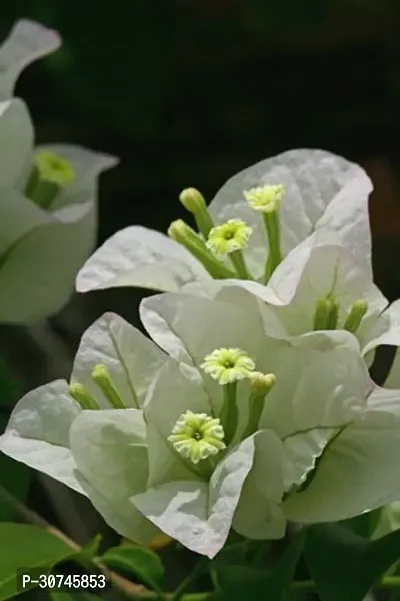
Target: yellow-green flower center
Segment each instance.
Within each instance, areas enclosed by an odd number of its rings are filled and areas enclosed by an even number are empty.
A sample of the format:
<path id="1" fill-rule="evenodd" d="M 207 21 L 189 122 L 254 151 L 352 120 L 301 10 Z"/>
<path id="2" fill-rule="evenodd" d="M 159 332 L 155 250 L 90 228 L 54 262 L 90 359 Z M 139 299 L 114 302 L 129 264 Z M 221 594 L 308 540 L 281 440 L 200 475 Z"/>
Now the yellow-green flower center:
<path id="1" fill-rule="evenodd" d="M 55 183 L 62 187 L 65 187 L 74 181 L 75 177 L 75 172 L 71 163 L 62 157 L 51 152 L 45 151 L 40 151 L 35 155 L 34 162 L 39 172 L 40 179 Z"/>
<path id="2" fill-rule="evenodd" d="M 219 419 L 211 417 L 204 413 L 197 414 L 188 410 L 179 417 L 168 439 L 173 445 L 176 450 L 185 458 L 196 464 L 200 461 L 216 454 L 225 448 L 224 437 L 224 431 Z"/>
<path id="3" fill-rule="evenodd" d="M 279 210 L 285 191 L 285 187 L 282 185 L 266 185 L 262 187 L 256 187 L 243 192 L 245 198 L 251 208 L 258 211 L 267 213 Z"/>
<path id="4" fill-rule="evenodd" d="M 226 223 L 213 227 L 210 231 L 206 245 L 213 253 L 220 257 L 224 257 L 231 253 L 242 249 L 246 247 L 253 229 L 240 219 L 229 219 Z"/>
<path id="5" fill-rule="evenodd" d="M 247 378 L 251 372 L 255 369 L 255 363 L 246 352 L 238 348 L 221 348 L 215 350 L 204 358 L 204 362 L 200 366 L 206 373 L 223 385 Z"/>

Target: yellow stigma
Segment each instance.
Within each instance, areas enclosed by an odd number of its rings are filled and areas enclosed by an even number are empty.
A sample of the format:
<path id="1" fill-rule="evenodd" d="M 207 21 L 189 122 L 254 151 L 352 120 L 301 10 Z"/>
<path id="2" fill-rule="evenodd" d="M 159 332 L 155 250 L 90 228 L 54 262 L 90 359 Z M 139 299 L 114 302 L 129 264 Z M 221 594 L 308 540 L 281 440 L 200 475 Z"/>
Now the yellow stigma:
<path id="1" fill-rule="evenodd" d="M 248 378 L 250 373 L 255 369 L 255 363 L 246 352 L 238 348 L 221 348 L 215 350 L 204 358 L 204 362 L 200 366 L 207 374 L 218 381 L 222 386 L 243 379 Z"/>
<path id="2" fill-rule="evenodd" d="M 211 417 L 204 413 L 197 414 L 188 410 L 180 416 L 176 423 L 168 440 L 183 457 L 188 459 L 195 464 L 213 455 L 226 448 L 224 441 L 224 431 L 219 419 Z"/>
<path id="3" fill-rule="evenodd" d="M 266 185 L 262 187 L 256 187 L 243 192 L 244 196 L 250 207 L 257 211 L 268 213 L 280 210 L 279 209 L 285 192 L 285 187 L 282 185 Z"/>
<path id="4" fill-rule="evenodd" d="M 252 228 L 248 226 L 245 222 L 239 219 L 230 219 L 225 223 L 214 227 L 210 230 L 206 246 L 217 256 L 222 258 L 233 252 L 244 249 L 247 245 L 250 236 L 252 232 Z"/>
<path id="5" fill-rule="evenodd" d="M 39 151 L 34 158 L 34 163 L 39 173 L 40 179 L 55 183 L 62 187 L 66 187 L 74 181 L 75 177 L 75 172 L 71 163 L 67 160 L 60 156 L 48 151 Z"/>

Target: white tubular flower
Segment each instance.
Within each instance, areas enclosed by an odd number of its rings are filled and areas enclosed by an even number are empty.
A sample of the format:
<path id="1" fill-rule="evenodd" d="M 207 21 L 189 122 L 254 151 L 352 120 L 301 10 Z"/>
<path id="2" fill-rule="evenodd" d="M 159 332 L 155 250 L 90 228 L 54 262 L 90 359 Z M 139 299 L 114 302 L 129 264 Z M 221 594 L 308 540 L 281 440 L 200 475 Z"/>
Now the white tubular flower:
<path id="1" fill-rule="evenodd" d="M 176 450 L 185 458 L 189 459 L 192 463 L 197 464 L 199 461 L 204 460 L 211 456 L 215 455 L 225 448 L 224 440 L 224 431 L 219 419 L 211 417 L 204 413 L 197 414 L 189 410 L 180 416 L 173 429 L 171 435 L 167 438 L 173 445 Z"/>
<path id="2" fill-rule="evenodd" d="M 118 163 L 115 158 L 71 145 L 50 145 L 34 149 L 34 129 L 28 109 L 21 99 L 13 97 L 14 86 L 23 68 L 35 60 L 56 50 L 61 42 L 57 33 L 30 21 L 23 20 L 17 23 L 7 40 L 0 48 L 0 145 L 3 149 L 0 170 L 1 203 L 0 212 L 0 322 L 13 323 L 25 323 L 45 318 L 59 311 L 73 292 L 75 278 L 78 270 L 95 245 L 97 229 L 97 186 L 100 173 Z"/>
<path id="3" fill-rule="evenodd" d="M 236 251 L 245 249 L 253 229 L 245 224 L 245 222 L 239 219 L 230 219 L 225 223 L 214 227 L 210 230 L 206 246 L 218 257 L 223 258 Z"/>
<path id="4" fill-rule="evenodd" d="M 249 205 L 254 210 L 265 213 L 271 213 L 279 210 L 281 205 L 282 199 L 285 193 L 285 186 L 278 184 L 280 185 L 267 185 L 260 187 L 253 188 L 249 190 L 245 190 L 243 194 Z"/>
<path id="5" fill-rule="evenodd" d="M 247 378 L 250 372 L 255 369 L 255 363 L 246 352 L 238 348 L 221 348 L 215 350 L 204 358 L 204 362 L 200 366 L 206 373 L 223 385 Z"/>

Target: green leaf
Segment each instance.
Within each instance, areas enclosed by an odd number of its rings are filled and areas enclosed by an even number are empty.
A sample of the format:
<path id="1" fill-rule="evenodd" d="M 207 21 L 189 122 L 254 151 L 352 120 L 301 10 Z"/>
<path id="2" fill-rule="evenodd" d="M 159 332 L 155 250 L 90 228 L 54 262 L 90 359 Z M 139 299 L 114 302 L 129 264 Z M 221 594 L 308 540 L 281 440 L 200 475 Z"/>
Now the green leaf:
<path id="1" fill-rule="evenodd" d="M 102 601 L 101 597 L 85 592 L 80 592 L 74 591 L 73 594 L 64 590 L 60 591 L 53 590 L 49 592 L 49 599 L 52 601 Z"/>
<path id="2" fill-rule="evenodd" d="M 236 600 L 266 598 L 276 601 L 285 601 L 288 596 L 290 586 L 293 579 L 296 567 L 298 563 L 304 547 L 306 536 L 306 531 L 304 528 L 295 538 L 272 568 L 268 570 L 251 568 L 239 565 L 235 566 L 224 566 L 217 570 L 217 581 L 220 588 L 227 599 Z"/>
<path id="3" fill-rule="evenodd" d="M 154 590 L 159 590 L 163 580 L 164 574 L 164 568 L 159 556 L 147 548 L 135 546 L 128 546 L 124 547 L 117 547 L 110 549 L 100 558 L 101 562 L 111 568 L 118 568 L 133 574 Z"/>
<path id="4" fill-rule="evenodd" d="M 362 601 L 367 593 L 400 556 L 400 530 L 372 542 L 340 525 L 329 524 L 310 527 L 305 548 L 306 561 L 320 597 L 322 601 Z"/>
<path id="5" fill-rule="evenodd" d="M 97 534 L 79 551 L 72 556 L 75 561 L 89 561 L 95 558 L 98 554 L 100 544 L 102 539 L 102 535 Z"/>
<path id="6" fill-rule="evenodd" d="M 0 523 L 0 599 L 4 601 L 16 595 L 18 591 L 17 584 L 17 571 L 22 569 L 39 568 L 50 568 L 58 562 L 72 556 L 73 552 L 67 544 L 39 527 L 31 525 L 7 523 Z"/>
<path id="7" fill-rule="evenodd" d="M 10 376 L 7 370 L 6 364 L 3 358 L 0 356 L 0 405 L 8 403 L 12 398 L 16 392 L 18 386 Z"/>
<path id="8" fill-rule="evenodd" d="M 355 533 L 366 538 L 371 539 L 378 525 L 381 518 L 382 509 L 380 508 L 363 514 L 347 520 L 341 521 L 340 524 Z"/>
<path id="9" fill-rule="evenodd" d="M 1 485 L 11 494 L 20 501 L 25 501 L 27 497 L 31 480 L 31 473 L 27 466 L 0 453 L 0 463 Z M 4 500 L 0 497 L 0 522 L 5 521 L 10 521 L 16 517 L 15 510 Z M 0 416 L 0 433 L 6 425 L 6 419 Z"/>

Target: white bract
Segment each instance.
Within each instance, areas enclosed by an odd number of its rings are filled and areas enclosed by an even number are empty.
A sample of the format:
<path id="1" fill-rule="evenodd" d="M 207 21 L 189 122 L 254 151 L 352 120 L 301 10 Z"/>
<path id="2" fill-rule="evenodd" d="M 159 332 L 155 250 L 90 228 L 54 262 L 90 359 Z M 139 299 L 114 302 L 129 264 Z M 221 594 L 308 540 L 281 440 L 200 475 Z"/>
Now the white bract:
<path id="1" fill-rule="evenodd" d="M 346 519 L 396 499 L 399 493 L 397 456 L 400 449 L 400 392 L 380 390 L 370 380 L 355 337 L 347 331 L 317 332 L 283 341 L 266 336 L 264 319 L 258 298 L 236 288 L 236 304 L 179 293 L 158 295 L 141 302 L 142 322 L 156 344 L 146 339 L 120 318 L 107 314 L 85 333 L 74 366 L 71 387 L 60 381 L 28 393 L 16 406 L 0 445 L 2 451 L 86 494 L 108 523 L 121 534 L 142 543 L 159 529 L 194 551 L 212 558 L 223 547 L 231 529 L 246 537 L 266 539 L 283 537 L 288 519 L 301 523 Z M 84 408 L 71 398 L 71 392 Z"/>
<path id="2" fill-rule="evenodd" d="M 79 471 L 71 449 L 70 432 L 75 420 L 82 414 L 89 413 L 95 429 L 97 421 L 102 413 L 113 414 L 116 425 L 108 427 L 103 441 L 92 440 L 90 426 L 85 434 L 93 443 L 93 448 L 116 437 L 115 445 L 108 445 L 108 459 L 103 465 L 105 474 L 123 484 L 124 480 L 131 484 L 130 493 L 145 491 L 147 474 L 146 459 L 140 469 L 140 478 L 134 464 L 147 455 L 143 440 L 128 452 L 133 462 L 130 470 L 125 472 L 125 462 L 128 458 L 125 441 L 132 438 L 138 423 L 143 430 L 142 408 L 148 387 L 167 360 L 166 355 L 138 331 L 117 315 L 110 313 L 100 318 L 84 333 L 74 362 L 70 384 L 63 380 L 58 380 L 40 387 L 28 393 L 17 403 L 4 433 L 0 438 L 0 450 L 9 456 L 52 477 L 88 497 L 107 522 L 116 530 L 125 536 L 142 543 L 148 542 L 157 531 L 128 501 L 121 488 L 99 486 L 99 473 L 87 478 L 85 471 Z M 108 375 L 96 384 L 93 376 L 100 366 Z M 106 409 L 115 406 L 113 388 L 126 410 Z M 87 400 L 94 404 L 92 411 L 82 411 L 82 405 L 87 406 Z M 71 390 L 80 402 L 74 400 Z"/>
<path id="3" fill-rule="evenodd" d="M 119 231 L 92 255 L 78 274 L 76 285 L 79 292 L 121 286 L 135 286 L 176 292 L 189 282 L 236 277 L 259 280 L 268 278 L 282 258 L 315 231 L 335 230 L 343 242 L 366 268 L 370 269 L 371 246 L 368 213 L 368 197 L 372 187 L 369 179 L 360 167 L 336 155 L 320 150 L 301 149 L 289 151 L 256 164 L 232 177 L 219 191 L 207 209 L 201 195 L 194 189 L 185 190 L 181 196 L 182 203 L 193 213 L 201 235 L 197 234 L 182 222 L 174 222 L 169 231 L 171 239 L 161 233 L 138 226 L 132 226 Z M 266 266 L 267 255 L 271 264 Z"/>
<path id="4" fill-rule="evenodd" d="M 235 280 L 213 281 L 191 284 L 184 287 L 184 292 L 240 304 L 242 298 L 252 294 L 261 301 L 260 309 L 262 313 L 266 330 L 270 335 L 284 339 L 318 330 L 347 330 L 357 337 L 363 355 L 369 360 L 372 352 L 380 345 L 400 345 L 400 300 L 390 304 L 373 282 L 370 269 L 356 258 L 349 248 L 343 246 L 337 235 L 331 232 L 316 232 L 293 250 L 275 270 L 267 286 L 254 282 Z M 398 359 L 392 369 L 386 387 L 399 388 Z"/>
<path id="5" fill-rule="evenodd" d="M 19 21 L 0 49 L 0 145 L 1 151 L 0 179 L 0 322 L 22 323 L 39 319 L 57 312 L 66 302 L 73 291 L 77 271 L 91 251 L 96 241 L 97 221 L 97 191 L 99 174 L 117 163 L 116 158 L 71 145 L 57 144 L 34 148 L 34 129 L 27 106 L 21 99 L 13 97 L 15 83 L 23 68 L 35 60 L 56 50 L 61 43 L 57 33 L 30 21 Z"/>
<path id="6" fill-rule="evenodd" d="M 145 411 L 148 424 L 149 466 L 149 491 L 133 498 L 133 502 L 161 529 L 193 550 L 212 556 L 223 546 L 231 523 L 238 533 L 250 538 L 278 538 L 283 536 L 287 518 L 302 524 L 345 519 L 382 505 L 396 498 L 399 493 L 397 458 L 392 454 L 399 444 L 400 392 L 379 389 L 370 380 L 355 337 L 347 332 L 317 332 L 284 341 L 273 340 L 265 335 L 255 297 L 239 293 L 240 300 L 235 304 L 179 294 L 166 294 L 143 301 L 141 308 L 142 321 L 154 340 L 175 359 L 183 363 L 180 368 L 170 365 L 161 372 L 149 395 Z M 174 426 L 188 410 L 194 413 L 220 417 L 228 451 L 220 451 L 210 468 L 205 458 L 205 474 L 197 470 L 200 483 L 193 479 L 193 463 L 189 466 L 166 441 Z M 244 379 L 237 349 L 253 360 L 255 370 L 275 375 L 267 381 L 263 397 L 261 375 L 256 376 Z M 227 398 L 230 403 L 236 402 L 235 427 L 228 437 L 229 417 L 224 409 Z M 221 371 L 215 372 L 205 369 L 214 366 L 216 354 L 214 349 L 222 349 L 218 357 L 230 376 L 223 381 Z M 232 366 L 238 365 L 236 388 L 230 389 Z M 377 474 L 378 482 L 370 478 L 371 470 Z M 168 397 L 175 400 L 169 404 L 164 401 Z"/>

